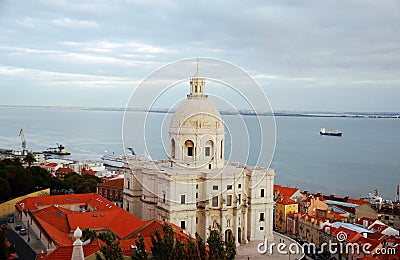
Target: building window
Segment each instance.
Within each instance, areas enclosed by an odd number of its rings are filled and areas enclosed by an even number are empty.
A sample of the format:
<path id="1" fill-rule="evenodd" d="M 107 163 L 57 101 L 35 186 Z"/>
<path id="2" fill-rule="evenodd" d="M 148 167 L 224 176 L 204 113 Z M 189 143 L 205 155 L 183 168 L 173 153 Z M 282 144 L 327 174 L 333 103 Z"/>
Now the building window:
<path id="1" fill-rule="evenodd" d="M 198 224 L 198 217 L 196 217 L 196 224 Z"/>
<path id="2" fill-rule="evenodd" d="M 232 190 L 232 185 L 227 185 L 227 190 Z"/>
<path id="3" fill-rule="evenodd" d="M 208 157 L 210 156 L 211 152 L 210 153 L 211 149 L 210 147 L 205 147 L 205 156 Z"/>
<path id="4" fill-rule="evenodd" d="M 259 221 L 264 221 L 265 220 L 264 213 L 260 213 L 260 216 Z"/>
<path id="5" fill-rule="evenodd" d="M 131 180 L 127 179 L 127 189 L 130 189 L 130 181 Z"/>
<path id="6" fill-rule="evenodd" d="M 212 198 L 212 207 L 218 207 L 218 196 L 216 196 Z"/>
<path id="7" fill-rule="evenodd" d="M 264 230 L 264 227 L 262 226 L 260 226 L 260 231 Z"/>
<path id="8" fill-rule="evenodd" d="M 186 197 L 183 193 L 181 196 L 181 204 L 185 204 Z"/>
<path id="9" fill-rule="evenodd" d="M 184 229 L 186 228 L 186 224 L 185 221 L 181 221 L 181 228 Z"/>
<path id="10" fill-rule="evenodd" d="M 260 193 L 261 197 L 263 197 L 265 196 L 265 190 L 263 189 L 261 189 L 261 195 Z"/>
<path id="11" fill-rule="evenodd" d="M 166 201 L 166 194 L 164 192 L 163 197 L 163 203 L 167 202 Z"/>
<path id="12" fill-rule="evenodd" d="M 238 194 L 238 205 L 241 205 L 241 194 Z"/>
<path id="13" fill-rule="evenodd" d="M 222 160 L 223 156 L 223 142 L 221 139 L 220 150 L 220 157 Z"/>
<path id="14" fill-rule="evenodd" d="M 198 184 L 196 184 L 196 189 L 198 189 Z"/>
<path id="15" fill-rule="evenodd" d="M 241 189 L 241 184 L 239 182 L 238 187 L 238 189 Z"/>
<path id="16" fill-rule="evenodd" d="M 174 158 L 175 158 L 175 141 L 173 138 L 171 141 L 171 157 Z"/>
<path id="17" fill-rule="evenodd" d="M 231 206 L 232 204 L 232 195 L 227 195 L 227 206 Z"/>
<path id="18" fill-rule="evenodd" d="M 213 190 L 218 190 L 218 185 L 213 185 Z"/>
<path id="19" fill-rule="evenodd" d="M 194 143 L 190 140 L 186 140 L 185 142 L 185 146 L 187 150 L 186 149 L 187 153 L 187 156 L 192 157 L 194 154 Z"/>
<path id="20" fill-rule="evenodd" d="M 196 191 L 196 200 L 198 197 L 198 193 Z"/>

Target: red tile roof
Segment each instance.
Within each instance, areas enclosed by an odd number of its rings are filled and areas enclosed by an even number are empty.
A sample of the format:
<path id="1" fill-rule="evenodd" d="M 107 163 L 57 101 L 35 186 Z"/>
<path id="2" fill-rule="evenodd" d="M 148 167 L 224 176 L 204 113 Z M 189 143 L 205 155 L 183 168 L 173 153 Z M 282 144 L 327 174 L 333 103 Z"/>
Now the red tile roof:
<path id="1" fill-rule="evenodd" d="M 58 195 L 46 196 L 30 197 L 20 201 L 15 205 L 20 212 L 22 209 L 23 204 L 24 206 L 24 210 L 28 210 L 35 211 L 42 208 L 46 206 L 57 205 L 61 205 L 65 208 L 70 207 L 78 203 L 87 204 L 91 200 L 98 198 L 105 199 L 95 193 L 89 193 L 85 194 L 78 194 Z"/>
<path id="2" fill-rule="evenodd" d="M 55 163 L 48 163 L 43 166 L 47 167 L 55 167 L 59 164 Z"/>
<path id="3" fill-rule="evenodd" d="M 94 175 L 98 172 L 91 169 L 88 170 L 84 168 L 83 170 L 82 168 L 82 174 L 85 174 Z"/>
<path id="4" fill-rule="evenodd" d="M 360 219 L 356 221 L 356 224 L 360 225 L 364 225 L 364 220 L 368 221 L 367 226 L 369 226 L 377 220 L 377 218 L 371 218 L 363 217 L 361 218 Z"/>
<path id="5" fill-rule="evenodd" d="M 72 173 L 73 171 L 73 169 L 64 167 L 61 167 L 57 169 L 56 172 L 57 173 Z"/>
<path id="6" fill-rule="evenodd" d="M 157 220 L 153 219 L 148 221 L 144 226 L 135 231 L 134 235 L 129 239 L 120 241 L 121 247 L 125 255 L 130 256 L 133 252 L 131 245 L 136 245 L 136 241 L 139 234 L 143 236 L 146 249 L 147 252 L 151 253 L 151 248 L 152 244 L 151 237 L 153 236 L 156 229 L 158 230 L 161 236 L 164 236 L 163 230 L 163 226 L 165 223 L 161 220 Z M 183 232 L 183 229 L 177 226 L 172 223 L 167 223 L 167 224 L 171 226 L 175 236 L 178 240 L 182 241 L 186 241 L 191 238 Z"/>
<path id="7" fill-rule="evenodd" d="M 88 228 L 99 230 L 108 230 L 114 232 L 119 239 L 123 239 L 127 237 L 140 227 L 144 225 L 144 222 L 135 216 L 127 212 L 106 199 L 95 193 L 81 194 L 61 195 L 34 197 L 27 198 L 17 203 L 16 207 L 18 211 L 27 210 L 29 210 L 40 226 L 44 229 L 47 236 L 58 245 L 70 245 L 72 242 L 72 233 L 78 225 L 81 229 Z M 91 212 L 79 212 L 81 205 Z"/>
<path id="8" fill-rule="evenodd" d="M 278 193 L 286 196 L 291 197 L 299 190 L 298 188 L 294 188 L 282 186 L 277 184 L 274 184 L 274 195 L 276 192 L 280 192 Z"/>
<path id="9" fill-rule="evenodd" d="M 123 239 L 131 235 L 134 231 L 143 226 L 144 222 L 135 216 L 121 209 L 119 210 L 98 211 L 92 212 L 88 212 L 77 214 L 70 214 L 67 216 L 70 227 L 74 231 L 78 226 L 82 229 L 87 228 L 99 230 L 108 230 L 113 232 L 119 239 Z M 119 208 L 115 206 L 115 209 Z"/>
<path id="10" fill-rule="evenodd" d="M 61 246 L 63 247 L 58 247 L 56 250 L 51 253 L 47 255 L 45 253 L 38 256 L 37 260 L 71 260 L 71 258 L 73 251 L 73 246 Z M 100 241 L 100 240 L 96 239 L 89 244 L 83 246 L 83 250 L 85 258 L 90 256 L 94 254 L 99 251 L 101 246 L 105 244 Z"/>
<path id="11" fill-rule="evenodd" d="M 124 183 L 124 179 L 119 178 L 121 179 L 116 179 L 107 181 L 103 183 L 98 184 L 98 187 L 109 188 L 117 189 L 121 189 L 122 191 Z"/>
<path id="12" fill-rule="evenodd" d="M 364 200 L 366 199 L 364 198 L 361 198 L 357 199 L 347 199 L 347 201 L 345 202 L 349 203 L 361 205 L 364 204 L 369 204 L 369 202 Z"/>
<path id="13" fill-rule="evenodd" d="M 294 200 L 289 198 L 291 197 L 284 195 L 280 195 L 282 196 L 278 196 L 278 197 L 275 201 L 275 202 L 280 204 L 287 205 L 297 204 L 298 203 Z"/>

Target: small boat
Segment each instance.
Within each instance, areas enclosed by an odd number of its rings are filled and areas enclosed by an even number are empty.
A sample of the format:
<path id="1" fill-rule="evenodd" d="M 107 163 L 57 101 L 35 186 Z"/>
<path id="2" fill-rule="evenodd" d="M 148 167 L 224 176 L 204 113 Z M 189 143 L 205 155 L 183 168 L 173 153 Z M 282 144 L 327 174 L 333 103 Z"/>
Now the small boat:
<path id="1" fill-rule="evenodd" d="M 340 136 L 338 137 L 342 136 L 342 132 L 341 132 L 337 130 L 333 131 L 333 132 L 329 130 L 327 132 L 325 128 L 321 128 L 320 131 L 320 135 L 335 136 Z"/>
<path id="2" fill-rule="evenodd" d="M 66 148 L 61 144 L 58 144 L 57 142 L 57 147 L 51 147 L 44 151 L 42 152 L 45 154 L 63 155 L 70 155 L 71 153 L 66 151 L 62 151 Z"/>

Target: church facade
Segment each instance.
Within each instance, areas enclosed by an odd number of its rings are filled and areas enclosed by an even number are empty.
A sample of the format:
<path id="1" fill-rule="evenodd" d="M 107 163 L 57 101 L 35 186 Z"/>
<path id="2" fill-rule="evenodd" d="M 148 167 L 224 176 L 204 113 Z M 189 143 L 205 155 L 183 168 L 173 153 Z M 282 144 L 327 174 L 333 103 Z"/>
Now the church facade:
<path id="1" fill-rule="evenodd" d="M 144 220 L 156 218 L 173 223 L 181 227 L 189 234 L 193 235 L 197 232 L 204 240 L 208 237 L 210 228 L 220 228 L 225 240 L 234 236 L 237 244 L 256 240 L 273 239 L 273 200 L 274 170 L 266 168 L 248 166 L 244 164 L 225 161 L 224 154 L 225 136 L 224 123 L 220 114 L 213 104 L 209 101 L 205 92 L 206 80 L 197 73 L 190 79 L 190 93 L 187 98 L 177 109 L 172 117 L 169 129 L 169 155 L 166 160 L 154 161 L 147 161 L 131 159 L 125 164 L 125 173 L 123 199 L 125 209 Z"/>

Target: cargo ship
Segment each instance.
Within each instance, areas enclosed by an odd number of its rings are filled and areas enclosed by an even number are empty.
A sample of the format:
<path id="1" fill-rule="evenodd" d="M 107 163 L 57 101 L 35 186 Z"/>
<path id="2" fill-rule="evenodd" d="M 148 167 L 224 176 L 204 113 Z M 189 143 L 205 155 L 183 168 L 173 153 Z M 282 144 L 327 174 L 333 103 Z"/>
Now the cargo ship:
<path id="1" fill-rule="evenodd" d="M 57 147 L 49 148 L 47 150 L 43 151 L 44 154 L 51 155 L 70 155 L 71 153 L 66 151 L 62 151 L 66 148 L 61 144 L 58 144 L 57 142 Z"/>
<path id="2" fill-rule="evenodd" d="M 342 132 L 341 132 L 337 130 L 333 131 L 333 132 L 329 130 L 327 132 L 325 128 L 321 128 L 320 131 L 320 135 L 335 136 L 340 136 L 338 137 L 342 136 Z"/>

